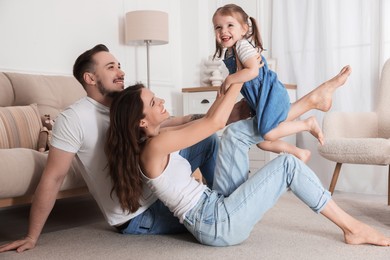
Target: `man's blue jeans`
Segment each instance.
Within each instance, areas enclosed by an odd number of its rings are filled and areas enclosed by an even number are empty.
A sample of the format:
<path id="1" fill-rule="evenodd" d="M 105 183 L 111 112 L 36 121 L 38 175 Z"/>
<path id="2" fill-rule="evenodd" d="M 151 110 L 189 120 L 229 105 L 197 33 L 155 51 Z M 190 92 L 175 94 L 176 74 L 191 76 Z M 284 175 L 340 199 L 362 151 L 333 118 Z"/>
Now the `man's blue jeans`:
<path id="1" fill-rule="evenodd" d="M 167 234 L 188 232 L 186 228 L 179 221 L 160 200 L 158 200 L 149 207 L 146 211 L 132 219 L 128 227 L 121 231 L 126 234 Z M 190 147 L 180 151 L 180 155 L 187 159 L 191 165 L 192 171 L 196 170 L 198 167 L 201 171 L 203 176 L 210 188 L 213 185 L 214 173 L 219 144 L 219 137 L 215 134 Z"/>

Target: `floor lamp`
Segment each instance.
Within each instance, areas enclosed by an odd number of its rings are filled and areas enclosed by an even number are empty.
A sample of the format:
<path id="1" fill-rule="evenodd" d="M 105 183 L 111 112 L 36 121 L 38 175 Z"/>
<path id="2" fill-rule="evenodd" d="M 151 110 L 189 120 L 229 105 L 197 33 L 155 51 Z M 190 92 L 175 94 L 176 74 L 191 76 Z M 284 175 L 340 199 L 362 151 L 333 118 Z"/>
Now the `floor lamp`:
<path id="1" fill-rule="evenodd" d="M 147 87 L 150 88 L 150 64 L 149 49 L 150 45 L 162 45 L 168 43 L 168 14 L 164 12 L 160 11 L 148 10 L 142 10 L 140 11 L 134 11 L 126 13 L 125 32 L 125 41 L 127 45 L 146 45 L 147 57 Z"/>

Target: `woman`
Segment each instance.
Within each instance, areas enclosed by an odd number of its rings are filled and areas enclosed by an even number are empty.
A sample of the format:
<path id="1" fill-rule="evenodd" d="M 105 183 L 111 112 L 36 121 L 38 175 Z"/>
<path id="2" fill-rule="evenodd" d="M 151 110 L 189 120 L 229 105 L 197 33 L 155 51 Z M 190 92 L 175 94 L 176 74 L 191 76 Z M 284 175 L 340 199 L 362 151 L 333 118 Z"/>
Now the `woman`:
<path id="1" fill-rule="evenodd" d="M 139 201 L 149 194 L 142 194 L 142 185 L 147 185 L 168 207 L 201 244 L 216 246 L 228 246 L 243 242 L 263 215 L 288 188 L 316 212 L 321 213 L 341 228 L 344 233 L 345 242 L 351 244 L 371 244 L 385 246 L 390 246 L 390 239 L 352 217 L 339 208 L 331 198 L 329 192 L 324 189 L 315 174 L 301 161 L 290 155 L 279 156 L 244 182 L 227 197 L 216 191 L 211 190 L 191 177 L 191 169 L 187 161 L 176 152 L 195 143 L 224 127 L 241 87 L 239 84 L 232 85 L 226 93 L 218 96 L 205 117 L 180 127 L 167 128 L 161 129 L 161 124 L 170 116 L 164 107 L 164 100 L 158 98 L 149 90 L 139 84 L 127 88 L 116 96 L 110 109 L 110 125 L 107 135 L 105 150 L 108 158 L 110 173 L 113 183 L 113 191 L 118 197 L 124 211 L 135 212 L 139 206 Z M 219 172 L 216 178 L 228 173 Z M 229 180 L 229 176 L 223 176 L 225 180 Z"/>

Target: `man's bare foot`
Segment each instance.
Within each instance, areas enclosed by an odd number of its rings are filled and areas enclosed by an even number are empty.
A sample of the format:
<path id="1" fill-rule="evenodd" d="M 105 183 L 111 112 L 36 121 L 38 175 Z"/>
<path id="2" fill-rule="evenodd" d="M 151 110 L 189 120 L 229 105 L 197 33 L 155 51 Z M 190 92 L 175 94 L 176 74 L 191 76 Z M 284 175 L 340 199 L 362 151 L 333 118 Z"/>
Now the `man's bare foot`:
<path id="1" fill-rule="evenodd" d="M 308 94 L 308 97 L 313 106 L 313 108 L 321 111 L 326 112 L 331 108 L 332 104 L 332 98 L 333 94 L 336 89 L 344 84 L 352 71 L 351 67 L 348 65 L 341 69 L 340 73 L 331 79 L 325 82 L 315 89 Z"/>
<path id="2" fill-rule="evenodd" d="M 352 231 L 348 232 L 344 232 L 344 238 L 346 243 L 349 244 L 355 245 L 364 244 L 369 244 L 381 246 L 390 246 L 390 238 L 385 236 L 376 230 L 369 226 L 363 223 L 356 220 L 356 223 L 353 224 L 354 227 Z"/>
<path id="3" fill-rule="evenodd" d="M 322 130 L 314 116 L 312 116 L 304 120 L 308 127 L 308 130 L 313 136 L 317 138 L 321 145 L 325 144 L 324 143 L 324 136 Z"/>

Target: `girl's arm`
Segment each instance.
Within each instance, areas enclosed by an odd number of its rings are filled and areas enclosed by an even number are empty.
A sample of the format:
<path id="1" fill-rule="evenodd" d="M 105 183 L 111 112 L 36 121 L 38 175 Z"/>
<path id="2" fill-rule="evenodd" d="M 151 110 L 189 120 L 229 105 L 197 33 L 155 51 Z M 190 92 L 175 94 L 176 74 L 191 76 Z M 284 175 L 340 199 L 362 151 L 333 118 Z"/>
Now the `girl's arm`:
<path id="1" fill-rule="evenodd" d="M 259 67 L 259 62 L 256 56 L 253 56 L 249 58 L 243 63 L 242 64 L 243 68 L 234 73 L 229 75 L 226 79 L 225 82 L 229 83 L 229 85 L 237 83 L 241 83 L 249 81 L 253 79 L 258 75 Z"/>
<path id="2" fill-rule="evenodd" d="M 239 62 L 238 70 L 234 73 L 227 76 L 221 87 L 222 91 L 223 92 L 227 90 L 233 84 L 239 83 L 243 83 L 251 80 L 258 76 L 260 62 L 259 61 L 259 57 L 258 53 L 256 56 L 253 56 L 249 58 L 243 63 L 242 64 Z M 260 61 L 261 61 L 261 57 L 260 56 Z"/>

